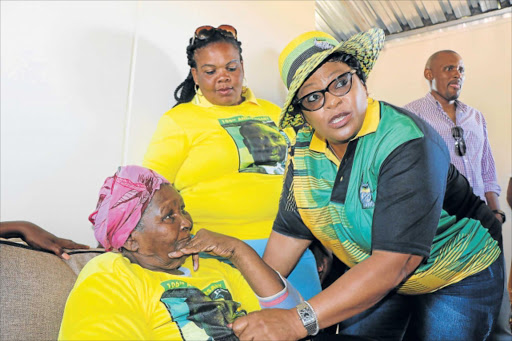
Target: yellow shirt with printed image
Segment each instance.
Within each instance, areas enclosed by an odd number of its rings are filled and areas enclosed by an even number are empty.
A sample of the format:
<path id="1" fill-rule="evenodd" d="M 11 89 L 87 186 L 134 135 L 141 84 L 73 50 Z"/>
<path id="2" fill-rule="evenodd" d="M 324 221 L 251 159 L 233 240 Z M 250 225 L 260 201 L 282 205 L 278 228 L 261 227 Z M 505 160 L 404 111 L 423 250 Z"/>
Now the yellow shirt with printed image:
<path id="1" fill-rule="evenodd" d="M 144 158 L 143 165 L 159 173 L 173 183 L 184 199 L 187 209 L 194 221 L 194 234 L 200 227 L 246 240 L 268 238 L 277 212 L 290 136 L 294 136 L 293 130 L 285 131 L 288 135 L 278 130 L 277 125 L 280 108 L 271 102 L 256 98 L 249 88 L 245 94 L 245 101 L 236 106 L 219 106 L 211 104 L 202 95 L 196 95 L 191 102 L 178 105 L 163 115 L 159 122 Z M 241 127 L 249 124 L 255 126 L 263 124 L 267 126 L 261 133 L 261 140 L 241 134 Z M 281 134 L 283 138 L 276 142 L 276 133 Z M 259 159 L 268 155 L 268 163 Z M 280 160 L 276 163 L 275 156 L 280 154 Z"/>
<path id="2" fill-rule="evenodd" d="M 108 252 L 93 259 L 83 268 L 68 298 L 59 334 L 59 340 L 190 340 L 229 339 L 235 336 L 227 325 L 237 318 L 260 308 L 257 298 L 239 271 L 224 263 L 211 259 L 201 259 L 199 271 L 194 272 L 190 256 L 181 268 L 183 276 L 148 270 L 132 263 L 119 253 Z"/>

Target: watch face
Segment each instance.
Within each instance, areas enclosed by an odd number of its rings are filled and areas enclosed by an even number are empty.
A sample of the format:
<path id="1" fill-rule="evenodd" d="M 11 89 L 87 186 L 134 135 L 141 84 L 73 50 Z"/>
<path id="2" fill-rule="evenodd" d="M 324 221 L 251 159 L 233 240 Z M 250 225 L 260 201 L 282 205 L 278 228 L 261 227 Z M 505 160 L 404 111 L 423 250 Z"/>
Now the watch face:
<path id="1" fill-rule="evenodd" d="M 314 323 L 315 318 L 314 317 L 310 308 L 305 304 L 301 304 L 299 308 L 298 306 L 298 312 L 304 325 L 312 323 Z"/>
<path id="2" fill-rule="evenodd" d="M 309 321 L 312 317 L 312 315 L 306 310 L 301 310 L 300 313 L 302 318 L 307 321 L 309 322 Z"/>

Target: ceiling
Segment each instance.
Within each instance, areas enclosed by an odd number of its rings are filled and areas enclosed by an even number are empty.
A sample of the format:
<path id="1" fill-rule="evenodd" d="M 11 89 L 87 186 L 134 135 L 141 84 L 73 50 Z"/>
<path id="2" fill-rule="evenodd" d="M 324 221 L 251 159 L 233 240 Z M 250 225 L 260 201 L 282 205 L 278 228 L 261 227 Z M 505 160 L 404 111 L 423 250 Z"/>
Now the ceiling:
<path id="1" fill-rule="evenodd" d="M 354 34 L 375 27 L 380 27 L 386 32 L 387 40 L 410 33 L 419 33 L 419 29 L 431 28 L 435 29 L 441 25 L 448 25 L 500 14 L 505 11 L 509 12 L 512 8 L 512 0 L 383 0 L 316 0 L 315 17 L 317 29 L 331 34 L 339 40 L 346 40 Z"/>

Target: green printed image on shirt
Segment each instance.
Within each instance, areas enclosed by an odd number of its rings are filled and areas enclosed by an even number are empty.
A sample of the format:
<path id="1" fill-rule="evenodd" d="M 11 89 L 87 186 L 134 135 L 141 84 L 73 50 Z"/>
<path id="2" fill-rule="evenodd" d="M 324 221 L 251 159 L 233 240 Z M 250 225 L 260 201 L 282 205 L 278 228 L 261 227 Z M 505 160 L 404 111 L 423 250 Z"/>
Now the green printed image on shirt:
<path id="1" fill-rule="evenodd" d="M 240 303 L 234 301 L 231 294 L 223 282 L 216 282 L 202 290 L 195 287 L 189 286 L 176 287 L 165 291 L 162 295 L 161 301 L 166 307 L 174 321 L 180 330 L 183 340 L 205 341 L 216 340 L 238 340 L 232 329 L 226 326 L 231 323 L 238 317 L 248 315 L 245 310 L 240 309 Z"/>
<path id="2" fill-rule="evenodd" d="M 267 116 L 247 117 L 249 116 L 237 116 L 227 119 L 218 119 L 221 125 L 233 139 L 237 147 L 239 154 L 239 172 L 248 172 L 270 174 L 283 174 L 287 156 L 287 151 L 290 143 L 288 138 L 284 132 L 280 131 L 274 122 Z"/>

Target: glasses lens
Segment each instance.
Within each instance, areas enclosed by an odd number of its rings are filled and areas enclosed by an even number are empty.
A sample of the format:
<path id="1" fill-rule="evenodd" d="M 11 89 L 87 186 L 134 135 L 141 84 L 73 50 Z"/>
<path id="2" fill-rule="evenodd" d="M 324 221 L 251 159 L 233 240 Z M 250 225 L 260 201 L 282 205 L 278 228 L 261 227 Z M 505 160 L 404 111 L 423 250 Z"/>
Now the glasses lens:
<path id="1" fill-rule="evenodd" d="M 237 31 L 233 26 L 229 25 L 220 25 L 217 29 L 225 31 L 230 34 L 236 39 L 237 39 Z"/>
<path id="2" fill-rule="evenodd" d="M 352 83 L 351 81 L 352 79 L 352 74 L 350 73 L 344 73 L 338 77 L 330 84 L 328 88 L 328 92 L 336 96 L 340 97 L 345 95 L 350 91 Z"/>
<path id="3" fill-rule="evenodd" d="M 462 128 L 458 126 L 452 128 L 452 136 L 454 137 L 455 141 L 455 151 L 456 155 L 460 156 L 464 156 L 466 153 L 466 146 L 465 141 L 463 135 L 464 132 Z"/>
<path id="4" fill-rule="evenodd" d="M 303 109 L 310 111 L 314 111 L 320 109 L 324 104 L 324 93 L 319 91 L 318 92 L 314 92 L 307 95 L 301 99 L 299 103 L 300 103 Z"/>

